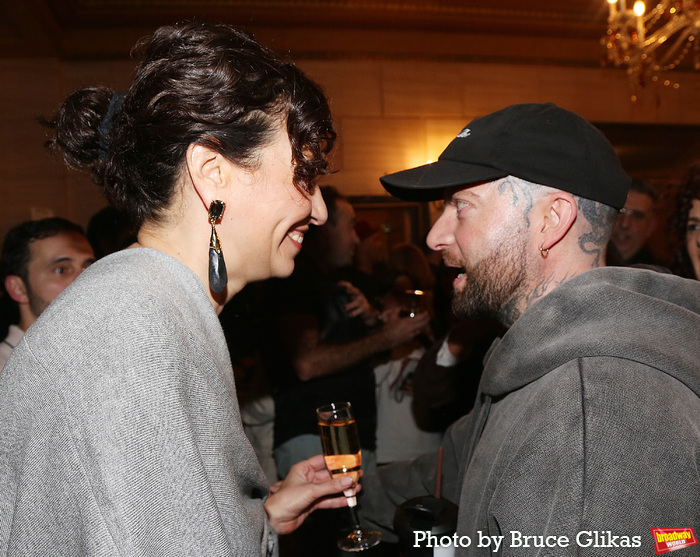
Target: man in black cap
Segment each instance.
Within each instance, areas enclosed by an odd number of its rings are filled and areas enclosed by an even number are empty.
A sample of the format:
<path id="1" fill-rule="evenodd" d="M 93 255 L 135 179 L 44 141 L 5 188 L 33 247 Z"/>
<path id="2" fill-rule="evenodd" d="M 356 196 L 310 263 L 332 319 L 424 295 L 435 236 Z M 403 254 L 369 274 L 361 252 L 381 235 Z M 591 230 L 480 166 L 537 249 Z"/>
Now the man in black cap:
<path id="1" fill-rule="evenodd" d="M 551 104 L 515 105 L 472 121 L 450 144 L 435 163 L 385 176 L 381 180 L 388 192 L 405 199 L 445 199 L 445 210 L 428 235 L 428 246 L 441 251 L 446 264 L 462 271 L 454 282 L 453 309 L 458 316 L 496 316 L 508 329 L 488 352 L 474 411 L 448 429 L 443 442 L 442 495 L 460 506 L 454 542 L 457 555 L 585 555 L 648 555 L 654 543 L 650 527 L 700 527 L 700 486 L 697 473 L 700 442 L 700 342 L 700 284 L 649 270 L 605 267 L 605 250 L 616 214 L 624 205 L 630 181 L 609 142 L 595 127 L 576 115 Z M 391 539 L 394 508 L 409 498 L 434 492 L 438 457 L 431 454 L 386 468 L 363 479 L 362 513 Z"/>

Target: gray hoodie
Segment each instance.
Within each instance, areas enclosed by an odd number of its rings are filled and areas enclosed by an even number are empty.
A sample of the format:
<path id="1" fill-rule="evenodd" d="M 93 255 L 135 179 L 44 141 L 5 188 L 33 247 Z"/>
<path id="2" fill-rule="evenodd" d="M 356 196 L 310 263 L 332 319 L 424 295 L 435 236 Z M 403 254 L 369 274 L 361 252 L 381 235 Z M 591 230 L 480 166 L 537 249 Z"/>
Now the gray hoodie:
<path id="1" fill-rule="evenodd" d="M 700 527 L 700 283 L 647 270 L 603 267 L 576 276 L 531 306 L 488 352 L 474 412 L 452 425 L 444 440 L 443 496 L 459 505 L 456 555 L 586 555 L 650 555 L 654 549 L 651 526 Z M 432 454 L 380 470 L 377 475 L 364 478 L 361 506 L 364 516 L 389 533 L 395 506 L 412 497 L 433 492 L 435 484 L 436 455 Z M 685 555 L 700 555 L 700 545 L 688 549 Z"/>

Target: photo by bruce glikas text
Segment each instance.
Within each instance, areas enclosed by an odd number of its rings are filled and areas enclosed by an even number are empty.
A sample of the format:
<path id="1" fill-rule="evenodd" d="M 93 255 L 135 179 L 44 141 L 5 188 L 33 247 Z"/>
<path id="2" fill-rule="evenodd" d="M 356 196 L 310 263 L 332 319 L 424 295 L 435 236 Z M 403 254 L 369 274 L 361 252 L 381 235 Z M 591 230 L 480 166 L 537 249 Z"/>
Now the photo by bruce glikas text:
<path id="1" fill-rule="evenodd" d="M 509 535 L 489 536 L 480 531 L 473 538 L 469 536 L 460 536 L 456 533 L 451 535 L 435 535 L 428 531 L 414 531 L 414 546 L 427 548 L 450 547 L 469 547 L 473 545 L 480 548 L 491 548 L 495 553 L 504 547 L 515 548 L 566 548 L 574 546 L 585 548 L 638 548 L 642 546 L 642 535 L 632 535 L 634 536 L 615 534 L 611 531 L 581 531 L 573 539 L 565 535 L 527 535 L 518 531 L 511 531 Z"/>

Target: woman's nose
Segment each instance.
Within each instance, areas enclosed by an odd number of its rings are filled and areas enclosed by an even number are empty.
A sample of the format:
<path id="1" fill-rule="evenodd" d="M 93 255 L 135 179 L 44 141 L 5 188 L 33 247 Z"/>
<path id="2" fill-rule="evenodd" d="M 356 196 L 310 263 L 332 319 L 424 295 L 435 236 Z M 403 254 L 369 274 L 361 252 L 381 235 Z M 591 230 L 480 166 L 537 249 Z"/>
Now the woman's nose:
<path id="1" fill-rule="evenodd" d="M 322 196 L 320 188 L 315 187 L 312 195 L 311 196 L 311 220 L 313 224 L 320 226 L 324 224 L 327 220 L 328 216 L 327 208 Z"/>

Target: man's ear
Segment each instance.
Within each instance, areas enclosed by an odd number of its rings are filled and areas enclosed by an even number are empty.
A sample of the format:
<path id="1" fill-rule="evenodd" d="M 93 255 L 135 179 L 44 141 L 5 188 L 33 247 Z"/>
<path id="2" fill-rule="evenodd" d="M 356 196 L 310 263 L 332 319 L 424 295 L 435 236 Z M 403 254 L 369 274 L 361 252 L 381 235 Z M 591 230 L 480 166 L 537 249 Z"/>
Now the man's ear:
<path id="1" fill-rule="evenodd" d="M 5 288 L 11 298 L 19 304 L 25 304 L 29 303 L 29 300 L 26 286 L 22 278 L 16 275 L 8 275 L 5 279 Z"/>
<path id="2" fill-rule="evenodd" d="M 577 216 L 577 205 L 576 200 L 572 195 L 565 192 L 555 192 L 544 198 L 545 202 L 541 219 L 540 235 L 541 244 L 539 247 L 546 250 L 550 249 L 564 238 L 571 228 L 576 220 Z"/>
<path id="3" fill-rule="evenodd" d="M 193 143 L 188 146 L 186 154 L 186 161 L 189 175 L 193 186 L 207 210 L 213 200 L 222 199 L 223 195 L 223 189 L 226 184 L 227 160 L 219 153 L 205 146 Z"/>

